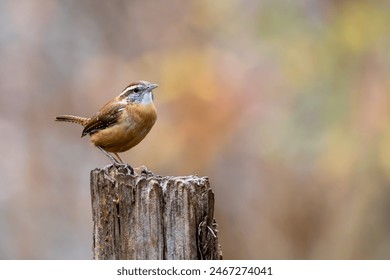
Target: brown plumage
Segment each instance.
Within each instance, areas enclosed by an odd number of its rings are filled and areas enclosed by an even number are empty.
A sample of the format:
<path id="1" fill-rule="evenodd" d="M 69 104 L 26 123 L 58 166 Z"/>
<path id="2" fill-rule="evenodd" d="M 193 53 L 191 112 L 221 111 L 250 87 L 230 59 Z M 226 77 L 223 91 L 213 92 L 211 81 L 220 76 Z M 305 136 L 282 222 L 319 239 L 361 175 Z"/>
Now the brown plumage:
<path id="1" fill-rule="evenodd" d="M 61 115 L 56 117 L 56 121 L 60 121 L 76 123 L 83 126 L 82 137 L 86 135 L 90 135 L 91 142 L 106 154 L 115 163 L 119 162 L 112 156 L 108 153 L 114 153 L 122 164 L 123 162 L 118 154 L 128 150 L 140 143 L 151 129 L 155 122 L 157 117 L 157 112 L 154 104 L 152 90 L 158 86 L 141 80 L 140 82 L 131 84 L 124 89 L 120 95 L 116 97 L 101 108 L 95 115 L 90 118 L 81 117 L 69 115 Z"/>
<path id="2" fill-rule="evenodd" d="M 84 126 L 88 123 L 90 119 L 88 118 L 81 117 L 70 115 L 61 115 L 56 117 L 56 121 L 70 122 L 79 124 L 83 126 Z"/>

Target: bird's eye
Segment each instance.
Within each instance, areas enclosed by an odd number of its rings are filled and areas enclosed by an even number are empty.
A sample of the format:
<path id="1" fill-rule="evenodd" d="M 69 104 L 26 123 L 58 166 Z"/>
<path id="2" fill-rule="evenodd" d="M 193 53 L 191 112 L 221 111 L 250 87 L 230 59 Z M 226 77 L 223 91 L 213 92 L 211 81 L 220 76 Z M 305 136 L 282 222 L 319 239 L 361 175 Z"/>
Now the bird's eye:
<path id="1" fill-rule="evenodd" d="M 133 91 L 135 93 L 137 93 L 141 90 L 139 88 L 135 88 Z"/>

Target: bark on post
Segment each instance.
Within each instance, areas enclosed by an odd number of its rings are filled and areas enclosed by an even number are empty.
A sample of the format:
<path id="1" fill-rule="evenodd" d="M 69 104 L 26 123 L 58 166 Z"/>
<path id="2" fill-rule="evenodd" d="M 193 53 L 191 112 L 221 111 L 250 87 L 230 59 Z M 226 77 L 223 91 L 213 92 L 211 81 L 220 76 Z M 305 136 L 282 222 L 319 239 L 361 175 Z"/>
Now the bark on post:
<path id="1" fill-rule="evenodd" d="M 93 233 L 93 259 L 180 259 L 184 260 L 193 259 L 221 259 L 222 255 L 213 214 L 214 210 L 214 194 L 211 189 L 207 177 L 188 176 L 184 177 L 163 177 L 152 174 L 131 175 L 128 169 L 111 165 L 101 169 L 91 170 L 91 186 L 92 210 L 94 226 Z"/>

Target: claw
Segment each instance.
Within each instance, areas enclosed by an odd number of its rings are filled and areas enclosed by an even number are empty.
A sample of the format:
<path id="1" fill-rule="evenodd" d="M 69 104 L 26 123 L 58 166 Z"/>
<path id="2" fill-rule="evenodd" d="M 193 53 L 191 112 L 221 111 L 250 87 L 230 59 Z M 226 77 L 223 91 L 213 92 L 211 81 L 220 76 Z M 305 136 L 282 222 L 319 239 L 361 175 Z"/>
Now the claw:
<path id="1" fill-rule="evenodd" d="M 134 170 L 129 164 L 125 163 L 114 162 L 113 165 L 116 168 L 121 171 L 125 171 L 126 174 L 135 175 Z"/>

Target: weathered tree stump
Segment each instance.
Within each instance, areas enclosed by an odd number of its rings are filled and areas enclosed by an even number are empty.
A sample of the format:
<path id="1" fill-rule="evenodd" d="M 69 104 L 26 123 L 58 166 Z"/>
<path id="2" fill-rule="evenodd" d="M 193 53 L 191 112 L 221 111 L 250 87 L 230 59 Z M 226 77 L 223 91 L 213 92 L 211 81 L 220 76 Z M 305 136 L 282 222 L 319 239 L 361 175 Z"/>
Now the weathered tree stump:
<path id="1" fill-rule="evenodd" d="M 93 233 L 93 259 L 180 259 L 184 260 L 195 259 L 222 259 L 222 254 L 218 239 L 214 214 L 214 194 L 211 189 L 207 177 L 188 176 L 184 177 L 161 177 L 148 172 L 132 175 L 127 168 L 110 165 L 102 169 L 91 170 L 91 186 L 92 210 L 94 226 Z"/>

